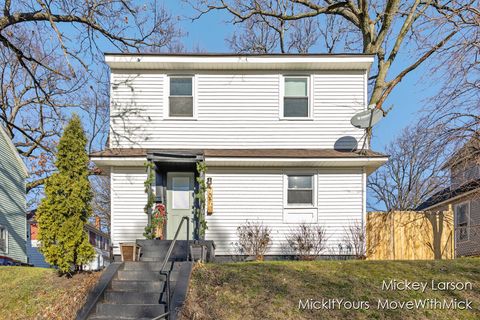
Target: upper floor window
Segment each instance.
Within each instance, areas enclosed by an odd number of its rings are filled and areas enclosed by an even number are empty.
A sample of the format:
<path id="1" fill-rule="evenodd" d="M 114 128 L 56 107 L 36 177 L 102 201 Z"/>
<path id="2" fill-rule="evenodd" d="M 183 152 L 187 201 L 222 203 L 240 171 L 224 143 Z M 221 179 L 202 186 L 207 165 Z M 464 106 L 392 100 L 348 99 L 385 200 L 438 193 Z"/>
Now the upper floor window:
<path id="1" fill-rule="evenodd" d="M 469 239 L 469 233 L 470 221 L 470 204 L 469 202 L 465 202 L 455 206 L 455 212 L 457 232 L 458 232 L 457 237 L 458 241 L 464 241 Z"/>
<path id="2" fill-rule="evenodd" d="M 285 76 L 284 81 L 283 114 L 283 118 L 306 118 L 310 117 L 309 86 L 309 76 Z"/>
<path id="3" fill-rule="evenodd" d="M 193 76 L 170 76 L 169 109 L 169 117 L 194 117 L 193 96 Z"/>

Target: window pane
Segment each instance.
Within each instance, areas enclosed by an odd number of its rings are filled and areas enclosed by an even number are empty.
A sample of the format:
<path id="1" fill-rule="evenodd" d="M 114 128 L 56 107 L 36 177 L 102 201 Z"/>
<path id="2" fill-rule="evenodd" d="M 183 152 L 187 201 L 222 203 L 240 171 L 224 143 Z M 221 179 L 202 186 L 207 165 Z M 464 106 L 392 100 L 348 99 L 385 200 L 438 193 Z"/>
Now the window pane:
<path id="1" fill-rule="evenodd" d="M 457 223 L 459 226 L 467 223 L 467 205 L 460 205 L 456 207 L 457 211 L 456 213 L 457 217 Z"/>
<path id="2" fill-rule="evenodd" d="M 302 176 L 288 176 L 288 188 L 291 189 L 312 189 L 312 176 L 310 175 L 304 175 Z"/>
<path id="3" fill-rule="evenodd" d="M 461 240 L 468 240 L 468 230 L 466 226 L 459 226 L 458 229 L 458 239 Z"/>
<path id="4" fill-rule="evenodd" d="M 172 77 L 174 78 L 170 78 L 170 95 L 173 96 L 192 96 L 192 78 L 190 77 L 184 78 Z"/>
<path id="5" fill-rule="evenodd" d="M 307 78 L 285 78 L 285 96 L 288 97 L 288 96 L 293 97 L 306 97 L 307 95 L 307 85 L 308 81 Z"/>
<path id="6" fill-rule="evenodd" d="M 284 100 L 284 117 L 308 117 L 308 98 L 289 98 L 285 97 Z"/>
<path id="7" fill-rule="evenodd" d="M 311 190 L 288 190 L 288 204 L 313 204 L 313 191 Z"/>
<path id="8" fill-rule="evenodd" d="M 193 117 L 193 98 L 191 97 L 170 97 L 169 100 L 169 115 L 173 117 Z"/>

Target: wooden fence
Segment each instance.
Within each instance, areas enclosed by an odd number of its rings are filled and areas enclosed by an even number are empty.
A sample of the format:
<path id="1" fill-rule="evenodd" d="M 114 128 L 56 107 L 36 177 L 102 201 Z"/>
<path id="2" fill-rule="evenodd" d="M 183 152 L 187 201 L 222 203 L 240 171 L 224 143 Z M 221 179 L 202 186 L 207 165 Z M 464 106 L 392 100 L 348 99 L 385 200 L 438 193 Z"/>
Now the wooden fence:
<path id="1" fill-rule="evenodd" d="M 366 249 L 367 260 L 420 260 L 443 259 L 450 259 L 454 258 L 454 242 L 453 211 L 436 212 L 394 211 L 392 212 L 371 212 L 367 214 L 367 221 L 366 234 L 367 238 Z"/>

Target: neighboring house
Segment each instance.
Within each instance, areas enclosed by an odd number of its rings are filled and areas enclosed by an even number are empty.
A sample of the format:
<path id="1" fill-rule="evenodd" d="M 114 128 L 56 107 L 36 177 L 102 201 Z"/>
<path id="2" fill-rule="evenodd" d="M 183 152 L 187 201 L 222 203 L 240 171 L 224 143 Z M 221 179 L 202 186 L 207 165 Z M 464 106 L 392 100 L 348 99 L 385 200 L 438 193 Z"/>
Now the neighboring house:
<path id="1" fill-rule="evenodd" d="M 237 228 L 248 221 L 261 223 L 271 229 L 272 245 L 266 255 L 281 255 L 285 253 L 286 236 L 301 223 L 318 224 L 327 228 L 328 248 L 324 254 L 339 254 L 338 249 L 345 239 L 347 227 L 354 223 L 365 224 L 367 176 L 388 160 L 386 156 L 369 150 L 361 152 L 355 149 L 363 143 L 364 131 L 351 126 L 350 120 L 353 115 L 366 109 L 368 72 L 374 56 L 357 54 L 341 55 L 315 55 L 129 54 L 106 54 L 106 61 L 111 69 L 110 135 L 108 149 L 91 154 L 91 159 L 111 177 L 111 232 L 115 255 L 119 254 L 119 243 L 141 239 L 149 217 L 144 213 L 147 197 L 143 189 L 147 176 L 145 165 L 147 161 L 154 163 L 156 203 L 165 203 L 167 210 L 166 238 L 171 239 L 183 215 L 193 217 L 192 208 L 196 174 L 195 163 L 204 160 L 207 166 L 206 179 L 210 181 L 213 189 L 213 214 L 206 217 L 208 227 L 204 239 L 215 241 L 215 255 L 235 255 L 234 243 L 238 242 Z M 190 229 L 194 238 L 200 237 L 195 220 Z"/>
<path id="2" fill-rule="evenodd" d="M 85 224 L 85 230 L 88 235 L 90 244 L 93 246 L 96 253 L 95 257 L 91 263 L 83 268 L 86 270 L 98 270 L 107 266 L 110 262 L 110 243 L 108 234 L 105 233 L 100 230 L 100 223 L 98 219 L 96 221 L 96 226 L 89 224 Z M 38 250 L 39 244 L 37 236 L 38 234 L 38 225 L 35 219 L 35 214 L 36 210 L 31 210 L 27 215 L 28 223 L 27 246 L 28 263 L 36 267 L 41 267 L 48 268 L 51 266 L 45 260 L 44 255 Z"/>
<path id="3" fill-rule="evenodd" d="M 465 256 L 480 255 L 480 141 L 477 139 L 472 139 L 449 159 L 443 167 L 450 170 L 450 186 L 447 188 L 435 194 L 417 208 L 417 210 L 445 211 L 450 208 L 454 209 L 455 231 L 455 248 L 457 256 Z"/>
<path id="4" fill-rule="evenodd" d="M 28 171 L 26 167 L 11 140 L 0 124 L 0 258 L 5 257 L 24 263 L 27 263 L 26 246 L 26 219 L 25 215 L 26 209 L 26 179 L 28 175 Z"/>

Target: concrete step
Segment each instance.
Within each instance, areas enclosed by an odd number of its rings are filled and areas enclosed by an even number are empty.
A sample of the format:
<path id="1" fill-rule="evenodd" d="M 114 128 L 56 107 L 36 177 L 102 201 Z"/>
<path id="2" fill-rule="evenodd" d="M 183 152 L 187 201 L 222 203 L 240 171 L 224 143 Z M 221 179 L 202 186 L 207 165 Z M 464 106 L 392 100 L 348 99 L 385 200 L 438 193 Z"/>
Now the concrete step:
<path id="1" fill-rule="evenodd" d="M 162 304 L 120 304 L 98 303 L 96 310 L 96 316 L 106 316 L 111 317 L 116 319 L 135 318 L 135 319 L 142 318 L 153 318 L 159 316 L 165 312 L 165 306 Z"/>
<path id="2" fill-rule="evenodd" d="M 158 273 L 160 271 L 153 271 L 131 270 L 119 270 L 116 277 L 117 280 L 141 281 L 166 281 L 166 275 Z M 178 278 L 179 272 L 177 267 L 170 272 L 170 280 L 174 281 Z"/>
<path id="3" fill-rule="evenodd" d="M 164 261 L 164 257 L 147 256 L 143 256 L 141 257 L 140 258 L 140 262 L 155 262 L 159 264 L 160 266 Z M 183 256 L 179 256 L 175 257 L 174 256 L 170 257 L 169 262 L 177 263 L 178 262 L 185 262 L 186 260 L 186 258 L 184 254 Z"/>
<path id="4" fill-rule="evenodd" d="M 165 280 L 161 276 L 158 271 L 133 270 L 119 270 L 116 277 L 117 280 L 137 280 L 146 281 Z"/>
<path id="5" fill-rule="evenodd" d="M 134 262 L 130 261 L 124 262 L 124 264 L 122 270 L 135 270 L 156 271 L 156 272 L 160 271 L 160 269 L 163 262 L 163 259 L 161 262 L 157 261 L 138 261 Z M 170 270 L 174 264 L 171 260 L 170 262 L 167 263 L 166 268 L 168 270 Z"/>
<path id="6" fill-rule="evenodd" d="M 160 300 L 161 294 L 159 293 L 132 292 L 131 292 L 107 291 L 104 297 L 104 302 L 111 304 L 158 304 Z"/>
<path id="7" fill-rule="evenodd" d="M 163 281 L 153 281 L 119 280 L 112 280 L 110 291 L 128 291 L 147 292 L 158 293 L 162 292 L 165 284 Z"/>

